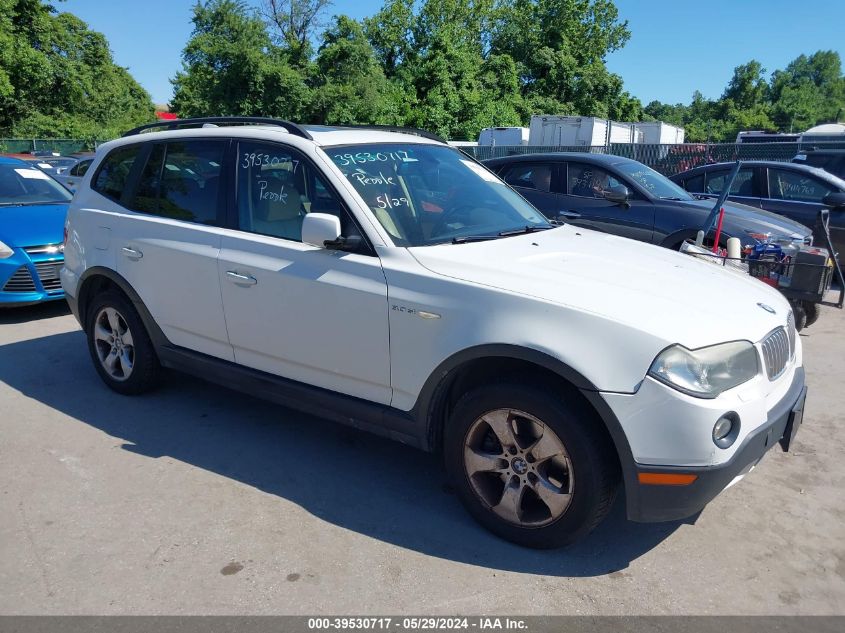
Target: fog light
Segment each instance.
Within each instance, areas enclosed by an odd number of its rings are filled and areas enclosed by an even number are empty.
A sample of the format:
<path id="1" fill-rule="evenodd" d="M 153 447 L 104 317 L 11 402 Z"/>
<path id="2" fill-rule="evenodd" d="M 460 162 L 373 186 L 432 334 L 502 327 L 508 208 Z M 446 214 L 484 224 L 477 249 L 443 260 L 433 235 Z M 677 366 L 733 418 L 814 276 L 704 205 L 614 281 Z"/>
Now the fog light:
<path id="1" fill-rule="evenodd" d="M 731 419 L 723 417 L 717 421 L 713 429 L 713 438 L 715 442 L 722 439 L 729 435 L 733 426 L 733 422 Z"/>
<path id="2" fill-rule="evenodd" d="M 735 413 L 728 413 L 719 418 L 713 427 L 712 436 L 714 443 L 721 448 L 728 448 L 734 443 L 739 431 L 739 420 Z"/>

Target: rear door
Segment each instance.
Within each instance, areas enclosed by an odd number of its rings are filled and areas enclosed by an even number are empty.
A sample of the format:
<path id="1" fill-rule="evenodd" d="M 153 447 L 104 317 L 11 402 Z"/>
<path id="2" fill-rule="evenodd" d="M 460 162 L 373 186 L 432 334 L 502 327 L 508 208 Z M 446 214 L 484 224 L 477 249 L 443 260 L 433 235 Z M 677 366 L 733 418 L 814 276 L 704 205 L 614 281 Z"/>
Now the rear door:
<path id="1" fill-rule="evenodd" d="M 110 219 L 111 246 L 115 251 L 117 272 L 123 276 L 136 291 L 169 341 L 176 345 L 227 360 L 234 360 L 224 320 L 217 265 L 221 239 L 220 227 L 225 220 L 225 183 L 221 177 L 229 141 L 198 139 L 142 144 L 123 187 L 114 187 L 110 181 L 121 176 L 121 148 L 113 152 L 117 159 L 112 170 L 107 157 L 93 180 L 92 187 L 119 202 L 121 211 Z"/>
<path id="2" fill-rule="evenodd" d="M 655 216 L 655 205 L 636 191 L 631 184 L 603 167 L 582 162 L 570 161 L 562 166 L 562 173 L 565 178 L 566 193 L 563 197 L 563 212 L 567 221 L 575 225 L 646 242 L 652 242 Z M 626 186 L 632 194 L 628 204 L 620 204 L 609 201 L 604 196 L 604 191 L 619 185 Z"/>

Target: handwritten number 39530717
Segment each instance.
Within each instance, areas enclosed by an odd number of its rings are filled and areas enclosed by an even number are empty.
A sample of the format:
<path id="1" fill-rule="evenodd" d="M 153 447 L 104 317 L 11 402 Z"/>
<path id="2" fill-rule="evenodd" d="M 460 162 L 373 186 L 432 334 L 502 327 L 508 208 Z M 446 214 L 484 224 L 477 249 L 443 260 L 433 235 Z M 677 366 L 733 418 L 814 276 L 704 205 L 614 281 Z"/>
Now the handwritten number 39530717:
<path id="1" fill-rule="evenodd" d="M 240 166 L 245 169 L 257 166 L 275 166 L 293 164 L 293 173 L 296 173 L 300 161 L 286 157 L 281 157 L 272 155 L 265 153 L 244 153 Z"/>

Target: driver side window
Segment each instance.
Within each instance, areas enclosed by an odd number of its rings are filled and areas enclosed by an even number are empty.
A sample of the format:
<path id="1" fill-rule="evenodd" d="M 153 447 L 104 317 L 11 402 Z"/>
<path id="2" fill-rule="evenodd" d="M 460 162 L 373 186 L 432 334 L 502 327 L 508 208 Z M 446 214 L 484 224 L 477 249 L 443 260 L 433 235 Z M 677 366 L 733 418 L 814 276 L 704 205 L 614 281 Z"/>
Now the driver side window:
<path id="1" fill-rule="evenodd" d="M 238 228 L 242 230 L 298 242 L 302 242 L 302 225 L 304 217 L 310 213 L 323 213 L 338 216 L 341 221 L 341 233 L 346 237 L 361 234 L 341 203 L 314 168 L 294 149 L 279 145 L 253 142 L 240 142 L 237 157 L 237 192 Z"/>
<path id="2" fill-rule="evenodd" d="M 580 163 L 568 163 L 568 174 L 567 191 L 570 195 L 584 197 L 603 199 L 606 192 L 612 188 L 623 184 L 606 170 L 592 165 Z"/>

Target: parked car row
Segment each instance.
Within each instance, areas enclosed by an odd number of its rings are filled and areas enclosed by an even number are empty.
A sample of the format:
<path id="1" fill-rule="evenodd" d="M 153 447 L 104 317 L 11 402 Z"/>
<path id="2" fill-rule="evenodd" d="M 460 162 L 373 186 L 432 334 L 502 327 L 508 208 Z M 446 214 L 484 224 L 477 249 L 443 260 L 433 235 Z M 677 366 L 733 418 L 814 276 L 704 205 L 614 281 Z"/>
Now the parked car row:
<path id="1" fill-rule="evenodd" d="M 712 209 L 713 202 L 692 195 L 664 176 L 636 161 L 616 155 L 576 153 L 529 154 L 487 160 L 485 164 L 519 192 L 549 218 L 678 250 L 684 240 L 694 238 Z M 806 225 L 760 209 L 741 204 L 725 205 L 726 214 L 722 241 L 735 236 L 751 242 L 750 235 L 771 234 L 777 242 L 787 246 L 808 243 L 812 233 Z"/>
<path id="2" fill-rule="evenodd" d="M 18 306 L 64 298 L 58 272 L 63 262 L 63 229 L 71 193 L 43 171 L 36 168 L 29 162 L 13 158 L 0 157 L 0 307 L 12 305 Z"/>
<path id="3" fill-rule="evenodd" d="M 803 164 L 772 161 L 748 161 L 743 163 L 729 193 L 728 199 L 755 208 L 773 212 L 809 227 L 815 227 L 819 209 L 830 208 L 830 231 L 835 252 L 845 253 L 845 181 L 825 170 Z M 672 176 L 670 179 L 691 193 L 715 196 L 722 193 L 733 163 L 718 163 L 699 167 Z M 824 244 L 823 235 L 817 230 L 814 235 L 815 244 Z"/>
<path id="4" fill-rule="evenodd" d="M 504 538 L 533 547 L 554 547 L 582 538 L 603 519 L 621 489 L 629 519 L 659 522 L 691 516 L 749 471 L 777 441 L 787 450 L 801 422 L 806 392 L 800 341 L 788 302 L 770 286 L 655 245 L 685 236 L 708 206 L 633 161 L 577 162 L 571 157 L 549 157 L 545 168 L 526 159 L 492 166 L 518 189 L 436 137 L 414 130 L 304 126 L 282 121 L 233 117 L 148 125 L 99 148 L 67 211 L 62 288 L 85 333 L 91 362 L 107 387 L 127 395 L 153 389 L 166 366 L 442 454 L 449 476 L 466 508 L 480 523 Z M 731 213 L 730 230 L 776 232 L 785 243 L 802 243 L 811 236 L 806 226 L 738 204 Z M 614 226 L 623 226 L 633 240 L 607 234 Z M 674 213 L 690 222 L 666 220 Z"/>

